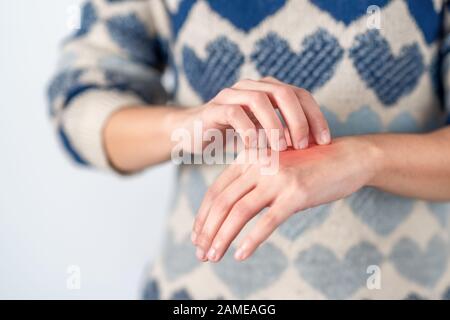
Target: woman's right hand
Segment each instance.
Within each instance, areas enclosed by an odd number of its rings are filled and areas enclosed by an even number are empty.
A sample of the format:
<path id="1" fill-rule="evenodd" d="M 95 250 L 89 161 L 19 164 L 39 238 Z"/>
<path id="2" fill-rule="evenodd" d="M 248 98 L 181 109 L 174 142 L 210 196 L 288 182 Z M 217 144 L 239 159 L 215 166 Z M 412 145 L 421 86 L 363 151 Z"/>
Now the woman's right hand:
<path id="1" fill-rule="evenodd" d="M 268 143 L 272 149 L 279 151 L 285 151 L 289 145 L 296 149 L 306 149 L 311 141 L 321 145 L 329 144 L 331 139 L 330 132 L 327 122 L 316 101 L 307 90 L 283 83 L 273 78 L 268 77 L 258 81 L 245 79 L 238 82 L 230 88 L 226 88 L 221 91 L 209 102 L 199 107 L 187 110 L 181 127 L 190 131 L 191 137 L 195 136 L 194 132 L 194 123 L 200 121 L 202 130 L 202 137 L 205 132 L 211 129 L 223 130 L 228 129 L 234 129 L 238 134 L 246 147 L 255 147 L 259 144 L 257 130 L 263 128 Z M 275 109 L 278 109 L 286 125 L 286 131 Z M 202 149 L 207 145 L 202 140 Z"/>
<path id="2" fill-rule="evenodd" d="M 290 146 L 296 149 L 305 149 L 311 141 L 322 146 L 331 142 L 330 132 L 326 121 L 317 103 L 308 91 L 281 82 L 272 78 L 264 78 L 259 81 L 249 80 L 240 81 L 230 88 L 223 89 L 219 94 L 206 104 L 193 108 L 178 108 L 166 106 L 128 106 L 116 112 L 108 119 L 103 132 L 103 141 L 107 157 L 112 167 L 121 172 L 128 173 L 141 170 L 155 164 L 169 160 L 174 153 L 174 136 L 181 129 L 183 136 L 187 129 L 191 138 L 187 145 L 183 142 L 181 146 L 177 143 L 178 147 L 189 153 L 201 153 L 208 142 L 203 140 L 204 135 L 208 136 L 208 130 L 213 129 L 223 130 L 234 129 L 247 147 L 266 147 L 266 141 L 259 140 L 259 129 L 264 129 L 268 143 L 272 149 L 281 151 Z M 194 141 L 198 135 L 196 125 L 199 121 L 201 125 L 201 144 Z M 275 110 L 278 109 L 287 128 L 284 127 Z"/>

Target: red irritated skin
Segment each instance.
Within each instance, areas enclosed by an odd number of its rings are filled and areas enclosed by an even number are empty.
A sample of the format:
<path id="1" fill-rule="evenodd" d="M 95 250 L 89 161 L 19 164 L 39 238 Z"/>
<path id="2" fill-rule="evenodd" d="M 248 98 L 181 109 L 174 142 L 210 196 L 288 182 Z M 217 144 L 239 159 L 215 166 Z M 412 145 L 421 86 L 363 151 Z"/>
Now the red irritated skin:
<path id="1" fill-rule="evenodd" d="M 197 248 L 197 256 L 200 260 L 216 262 L 222 258 L 232 242 L 248 222 L 256 216 L 262 209 L 269 207 L 239 246 L 235 254 L 236 260 L 243 260 L 249 257 L 263 241 L 265 241 L 276 228 L 293 214 L 302 210 L 346 197 L 368 183 L 375 174 L 380 153 L 372 144 L 356 138 L 341 138 L 328 145 L 313 145 L 304 150 L 290 149 L 279 154 L 279 171 L 273 175 L 261 175 L 262 164 L 257 161 L 251 164 L 243 164 L 238 157 L 236 163 L 229 166 L 209 189 L 200 208 L 193 228 L 192 239 Z"/>

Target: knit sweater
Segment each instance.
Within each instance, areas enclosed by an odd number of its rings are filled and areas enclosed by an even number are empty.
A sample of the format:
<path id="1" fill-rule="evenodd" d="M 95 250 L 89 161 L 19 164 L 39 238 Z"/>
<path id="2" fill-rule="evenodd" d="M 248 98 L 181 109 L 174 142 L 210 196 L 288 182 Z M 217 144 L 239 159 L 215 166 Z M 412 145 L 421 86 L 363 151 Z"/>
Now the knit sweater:
<path id="1" fill-rule="evenodd" d="M 101 131 L 111 114 L 126 106 L 171 103 L 188 106 L 200 105 L 240 79 L 269 76 L 311 91 L 322 108 L 334 137 L 385 132 L 423 133 L 445 125 L 450 104 L 448 99 L 450 38 L 447 31 L 449 3 L 443 0 L 248 0 L 91 0 L 83 5 L 81 27 L 64 42 L 59 70 L 49 87 L 50 112 L 62 144 L 76 162 L 88 166 L 110 169 L 103 145 Z M 165 244 L 149 271 L 144 298 L 270 298 L 318 299 L 409 298 L 450 298 L 450 244 L 449 205 L 401 197 L 372 188 L 364 188 L 345 199 L 297 213 L 289 219 L 246 262 L 235 262 L 232 256 L 234 248 L 217 264 L 198 262 L 189 239 L 192 223 L 207 188 L 224 167 L 215 165 L 180 165 L 172 212 L 168 218 Z"/>

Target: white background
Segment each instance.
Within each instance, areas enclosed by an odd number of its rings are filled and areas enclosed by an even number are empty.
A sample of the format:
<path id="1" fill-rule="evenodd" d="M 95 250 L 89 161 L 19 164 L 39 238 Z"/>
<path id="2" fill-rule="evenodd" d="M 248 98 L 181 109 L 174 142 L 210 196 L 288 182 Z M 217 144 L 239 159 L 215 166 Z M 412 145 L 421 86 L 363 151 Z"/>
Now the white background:
<path id="1" fill-rule="evenodd" d="M 45 99 L 45 88 L 55 68 L 60 40 L 67 34 L 68 7 L 78 2 L 74 0 L 0 0 L 0 298 L 11 299 L 83 298 L 88 299 L 106 298 L 134 299 L 139 298 L 145 266 L 154 258 L 163 237 L 165 215 L 169 206 L 170 190 L 173 184 L 173 167 L 169 165 L 160 166 L 135 177 L 125 179 L 92 170 L 78 168 L 70 162 L 59 146 L 48 117 L 48 109 Z M 66 283 L 68 276 L 67 269 L 71 264 L 81 267 L 81 290 L 67 290 Z"/>

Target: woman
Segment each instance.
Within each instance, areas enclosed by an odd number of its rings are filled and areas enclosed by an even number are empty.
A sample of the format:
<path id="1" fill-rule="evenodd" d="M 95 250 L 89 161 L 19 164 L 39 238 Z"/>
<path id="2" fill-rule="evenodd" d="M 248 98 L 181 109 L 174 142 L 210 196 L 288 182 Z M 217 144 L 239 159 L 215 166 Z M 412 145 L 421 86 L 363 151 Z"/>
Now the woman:
<path id="1" fill-rule="evenodd" d="M 96 0 L 86 2 L 80 29 L 65 44 L 61 67 L 49 90 L 52 114 L 59 134 L 67 150 L 78 163 L 130 174 L 170 159 L 174 144 L 172 134 L 179 129 L 194 134 L 196 120 L 201 122 L 203 131 L 233 129 L 240 133 L 249 151 L 257 144 L 252 136 L 243 134 L 261 128 L 268 133 L 269 146 L 279 154 L 278 172 L 273 175 L 262 175 L 259 162 L 224 166 L 199 164 L 179 165 L 178 190 L 169 222 L 165 248 L 150 270 L 144 298 L 259 298 L 282 299 L 445 298 L 450 296 L 450 245 L 448 220 L 450 195 L 450 128 L 446 127 L 447 57 L 447 1 L 379 0 L 346 2 L 314 0 L 280 0 L 236 1 L 226 0 L 131 1 Z"/>

